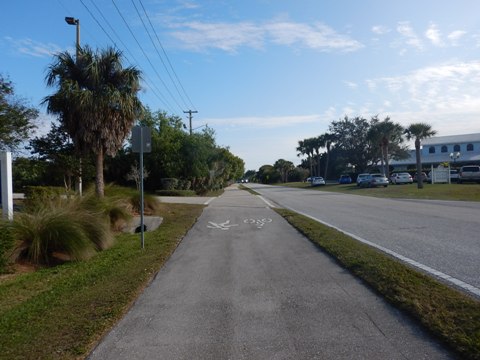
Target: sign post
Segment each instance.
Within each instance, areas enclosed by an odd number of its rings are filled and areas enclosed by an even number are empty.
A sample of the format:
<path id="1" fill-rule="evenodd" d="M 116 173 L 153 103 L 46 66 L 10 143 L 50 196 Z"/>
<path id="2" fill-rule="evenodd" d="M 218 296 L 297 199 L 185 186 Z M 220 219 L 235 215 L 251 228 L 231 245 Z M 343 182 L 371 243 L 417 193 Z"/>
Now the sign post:
<path id="1" fill-rule="evenodd" d="M 12 173 L 12 161 L 11 152 L 0 152 L 0 160 L 1 176 L 0 180 L 1 188 L 1 194 L 2 214 L 4 219 L 13 220 L 13 196 Z"/>
<path id="2" fill-rule="evenodd" d="M 135 126 L 132 130 L 132 151 L 135 153 L 139 153 L 140 161 L 140 216 L 141 249 L 145 248 L 144 247 L 144 183 L 143 154 L 151 152 L 151 129 L 147 127 L 139 126 Z"/>

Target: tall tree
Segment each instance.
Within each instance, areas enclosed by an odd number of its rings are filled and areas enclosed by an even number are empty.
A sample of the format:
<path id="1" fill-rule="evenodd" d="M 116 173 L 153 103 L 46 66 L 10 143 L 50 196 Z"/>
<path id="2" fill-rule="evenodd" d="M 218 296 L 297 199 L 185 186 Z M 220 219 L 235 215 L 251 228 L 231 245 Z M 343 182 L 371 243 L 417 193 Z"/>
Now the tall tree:
<path id="1" fill-rule="evenodd" d="M 417 170 L 417 185 L 418 189 L 423 189 L 423 180 L 421 175 L 422 171 L 421 155 L 420 151 L 421 145 L 421 141 L 435 135 L 436 131 L 432 129 L 431 125 L 424 123 L 412 123 L 409 127 L 405 129 L 405 133 L 407 140 L 415 139 L 416 166 Z"/>
<path id="2" fill-rule="evenodd" d="M 0 150 L 6 150 L 15 151 L 21 143 L 27 139 L 35 128 L 34 119 L 36 119 L 38 115 L 38 110 L 27 105 L 25 100 L 17 97 L 15 95 L 13 84 L 7 79 L 0 75 Z"/>
<path id="3" fill-rule="evenodd" d="M 317 167 L 316 176 L 320 176 L 321 172 L 321 156 L 320 149 L 324 148 L 325 144 L 322 138 L 318 136 L 317 137 L 311 138 L 311 143 L 316 156 L 315 155 L 316 163 Z"/>
<path id="4" fill-rule="evenodd" d="M 274 167 L 281 175 L 281 179 L 284 183 L 288 182 L 288 176 L 289 172 L 293 170 L 295 167 L 293 163 L 284 159 L 280 159 L 275 162 Z"/>
<path id="5" fill-rule="evenodd" d="M 122 146 L 125 139 L 129 135 L 134 122 L 142 112 L 143 107 L 137 96 L 140 86 L 140 71 L 134 67 L 124 68 L 122 64 L 122 52 L 111 48 L 95 52 L 87 46 L 79 49 L 78 58 L 74 59 L 67 51 L 56 55 L 54 63 L 50 65 L 46 79 L 47 85 L 51 87 L 57 87 L 57 91 L 44 99 L 49 113 L 59 115 L 61 124 L 64 124 L 77 150 L 83 153 L 93 152 L 95 156 L 96 171 L 95 186 L 97 196 L 104 197 L 104 155 L 114 156 Z"/>
<path id="6" fill-rule="evenodd" d="M 370 127 L 369 121 L 361 117 L 356 117 L 352 119 L 345 115 L 344 119 L 332 122 L 329 128 L 329 133 L 331 133 L 333 137 L 339 157 L 338 161 L 343 163 L 343 167 L 345 167 L 349 164 L 355 166 L 358 171 L 361 172 L 365 171 L 369 164 L 370 163 L 372 148 L 367 138 L 367 134 Z"/>
<path id="7" fill-rule="evenodd" d="M 328 133 L 324 133 L 317 137 L 319 141 L 326 150 L 326 156 L 324 175 L 324 179 L 327 180 L 328 169 L 329 163 L 330 151 L 334 140 L 334 136 L 332 134 Z"/>
<path id="8" fill-rule="evenodd" d="M 39 159 L 48 162 L 54 168 L 55 172 L 62 172 L 63 181 L 66 191 L 71 190 L 72 180 L 73 176 L 78 175 L 79 163 L 78 159 L 74 155 L 74 148 L 70 138 L 62 125 L 52 123 L 49 133 L 41 137 L 36 137 L 30 141 L 31 154 L 38 154 Z"/>
<path id="9" fill-rule="evenodd" d="M 405 148 L 402 147 L 404 129 L 400 124 L 392 122 L 388 116 L 382 121 L 378 120 L 377 115 L 371 119 L 371 126 L 367 134 L 367 138 L 372 142 L 373 147 L 378 146 L 380 153 L 380 157 L 383 174 L 388 177 L 389 173 L 389 161 L 391 157 L 400 158 L 405 157 Z"/>
<path id="10" fill-rule="evenodd" d="M 310 177 L 314 177 L 313 170 L 313 164 L 314 146 L 314 142 L 315 142 L 314 138 L 310 138 L 298 141 L 299 146 L 295 149 L 300 153 L 296 154 L 299 156 L 303 155 L 307 155 L 308 161 L 309 159 L 310 173 Z"/>

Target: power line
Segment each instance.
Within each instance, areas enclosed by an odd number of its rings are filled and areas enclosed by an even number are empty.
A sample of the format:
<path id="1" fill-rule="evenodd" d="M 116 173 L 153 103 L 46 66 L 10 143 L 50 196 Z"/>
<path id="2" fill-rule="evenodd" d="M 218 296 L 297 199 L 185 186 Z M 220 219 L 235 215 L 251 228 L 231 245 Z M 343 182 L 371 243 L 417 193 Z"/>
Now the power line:
<path id="1" fill-rule="evenodd" d="M 166 59 L 173 73 L 185 96 L 188 100 L 190 102 L 191 108 L 196 109 L 182 84 L 175 71 L 166 52 L 150 19 L 143 4 L 142 0 L 139 0 L 140 5 L 141 5 L 145 15 L 156 38 L 158 43 L 159 44 Z M 159 53 L 159 56 L 162 61 L 162 63 L 167 71 L 171 80 L 180 96 L 183 98 L 177 86 L 176 87 L 176 82 L 172 79 L 171 75 L 162 58 Z M 158 50 L 152 39 L 152 43 L 153 43 L 158 54 Z M 138 14 L 138 9 L 137 12 Z"/>
<path id="2" fill-rule="evenodd" d="M 134 62 L 133 62 L 125 55 L 128 62 L 133 65 L 136 64 L 139 66 L 139 62 L 132 53 L 127 45 L 123 41 L 111 25 L 108 20 L 103 14 L 103 13 L 93 1 L 94 0 L 90 0 L 103 20 L 108 26 L 129 54 L 133 58 Z M 170 104 L 167 100 L 163 94 L 154 83 L 152 85 L 151 81 L 146 73 L 145 74 L 144 80 L 155 95 L 167 108 L 170 112 L 174 113 Z M 107 36 L 118 49 L 118 46 L 109 34 L 82 0 L 80 0 L 82 4 L 86 9 L 95 21 Z"/>
<path id="3" fill-rule="evenodd" d="M 144 55 L 147 60 L 159 79 L 162 83 L 165 88 L 170 95 L 173 100 L 180 109 L 182 109 L 182 107 L 175 98 L 161 77 L 153 64 L 148 56 L 140 43 L 131 29 L 127 22 L 114 0 L 112 0 L 112 2 L 128 29 L 130 33 L 134 39 Z"/>

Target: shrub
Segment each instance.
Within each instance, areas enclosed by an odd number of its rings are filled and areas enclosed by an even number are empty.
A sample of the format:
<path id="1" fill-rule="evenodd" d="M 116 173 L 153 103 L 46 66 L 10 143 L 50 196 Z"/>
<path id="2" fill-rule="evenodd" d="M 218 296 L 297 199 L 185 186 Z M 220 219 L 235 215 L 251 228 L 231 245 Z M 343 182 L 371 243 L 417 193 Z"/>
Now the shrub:
<path id="1" fill-rule="evenodd" d="M 178 181 L 178 179 L 174 178 L 162 178 L 161 181 L 161 185 L 163 190 L 172 190 L 177 189 Z"/>
<path id="2" fill-rule="evenodd" d="M 194 196 L 196 195 L 195 191 L 191 190 L 158 190 L 154 193 L 159 196 Z"/>
<path id="3" fill-rule="evenodd" d="M 191 182 L 190 180 L 182 179 L 180 180 L 179 181 L 177 187 L 180 190 L 190 190 L 191 188 Z"/>
<path id="4" fill-rule="evenodd" d="M 121 192 L 117 192 L 116 195 L 112 195 L 101 198 L 96 197 L 93 190 L 89 190 L 83 197 L 72 200 L 77 202 L 77 206 L 84 209 L 89 212 L 96 213 L 100 216 L 103 216 L 108 219 L 112 230 L 116 231 L 121 229 L 125 223 L 129 221 L 132 217 L 132 213 L 134 206 L 128 199 L 134 193 L 134 189 L 127 189 Z"/>
<path id="5" fill-rule="evenodd" d="M 157 212 L 159 208 L 159 201 L 155 196 L 148 194 L 144 194 L 144 213 L 151 214 L 153 214 Z M 140 199 L 140 194 L 136 193 L 136 194 L 131 195 L 130 200 L 131 203 L 135 212 L 140 213 Z"/>
<path id="6" fill-rule="evenodd" d="M 5 221 L 1 221 L 0 224 L 0 273 L 5 272 L 5 268 L 8 262 L 9 255 L 13 248 L 14 244 L 14 238 L 9 228 L 9 222 Z"/>
<path id="7" fill-rule="evenodd" d="M 24 204 L 26 208 L 34 209 L 37 205 L 41 206 L 41 204 L 45 202 L 59 197 L 62 195 L 67 195 L 64 188 L 59 187 L 37 186 L 26 186 L 24 192 L 25 196 L 25 200 Z"/>
<path id="8" fill-rule="evenodd" d="M 19 244 L 15 250 L 16 258 L 24 258 L 33 263 L 50 265 L 58 260 L 59 256 L 65 257 L 69 260 L 81 260 L 86 259 L 93 255 L 96 250 L 102 250 L 110 246 L 113 242 L 113 236 L 110 228 L 109 219 L 111 206 L 108 205 L 108 201 L 96 198 L 92 191 L 85 193 L 83 197 L 75 197 L 68 199 L 57 198 L 39 203 L 26 211 L 16 215 L 10 226 L 12 234 Z"/>

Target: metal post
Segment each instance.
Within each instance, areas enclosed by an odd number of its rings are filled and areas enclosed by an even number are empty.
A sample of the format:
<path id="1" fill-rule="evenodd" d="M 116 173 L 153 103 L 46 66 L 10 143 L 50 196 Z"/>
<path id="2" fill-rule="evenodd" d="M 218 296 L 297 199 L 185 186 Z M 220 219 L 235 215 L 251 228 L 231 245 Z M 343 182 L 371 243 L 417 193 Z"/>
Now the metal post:
<path id="1" fill-rule="evenodd" d="M 65 21 L 70 25 L 75 25 L 76 27 L 76 62 L 78 65 L 78 61 L 80 53 L 80 20 L 72 17 L 65 17 Z M 78 192 L 81 197 L 83 193 L 82 176 L 82 158 L 80 155 L 79 164 L 79 175 L 77 179 Z"/>
<path id="2" fill-rule="evenodd" d="M 4 219 L 13 220 L 13 196 L 12 173 L 12 161 L 11 152 L 0 152 L 1 179 L 1 190 L 2 216 Z"/>
<path id="3" fill-rule="evenodd" d="M 143 127 L 141 127 L 140 136 L 140 171 L 140 215 L 141 219 L 140 223 L 141 231 L 141 248 L 144 249 L 144 176 L 143 171 L 144 173 L 143 166 L 143 146 L 144 142 L 143 133 Z"/>

